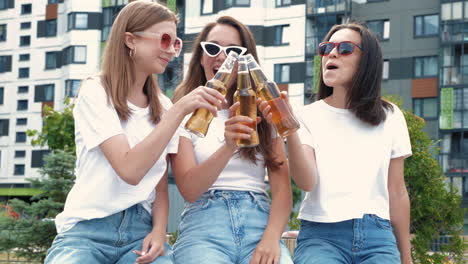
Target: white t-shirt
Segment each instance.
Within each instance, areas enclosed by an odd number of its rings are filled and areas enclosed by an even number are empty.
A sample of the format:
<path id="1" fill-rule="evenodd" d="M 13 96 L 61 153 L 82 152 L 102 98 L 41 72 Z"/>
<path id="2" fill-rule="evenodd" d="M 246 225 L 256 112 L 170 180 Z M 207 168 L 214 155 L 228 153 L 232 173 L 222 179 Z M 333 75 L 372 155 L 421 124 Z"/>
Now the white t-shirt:
<path id="1" fill-rule="evenodd" d="M 73 110 L 75 122 L 75 137 L 77 158 L 76 163 L 76 181 L 67 198 L 63 212 L 58 215 L 55 220 L 58 233 L 67 231 L 80 221 L 105 217 L 122 211 L 140 202 L 151 215 L 151 205 L 156 196 L 155 188 L 167 169 L 166 157 L 168 153 L 176 153 L 178 149 L 179 129 L 166 147 L 158 160 L 147 173 L 138 185 L 134 186 L 127 183 L 119 177 L 110 164 L 99 147 L 102 142 L 118 134 L 125 134 L 131 148 L 143 140 L 156 126 L 150 121 L 149 107 L 141 108 L 127 102 L 133 114 L 127 121 L 120 121 L 116 111 L 113 106 L 108 104 L 107 95 L 98 76 L 86 79 L 80 89 L 79 95 Z M 169 99 L 160 93 L 160 100 L 164 110 L 168 110 L 172 105 Z"/>
<path id="2" fill-rule="evenodd" d="M 394 111 L 387 111 L 387 119 L 376 127 L 360 121 L 349 109 L 334 108 L 321 100 L 304 107 L 299 113 L 299 118 L 302 124 L 299 133 L 302 144 L 310 145 L 315 151 L 318 173 L 318 179 L 317 184 L 311 192 L 307 192 L 300 209 L 299 218 L 310 221 L 321 222 L 338 222 L 361 217 L 365 214 L 374 214 L 385 219 L 389 219 L 389 196 L 387 187 L 389 163 L 391 159 L 399 157 L 407 157 L 412 154 L 408 131 L 404 117 L 400 109 L 393 104 Z"/>
<path id="3" fill-rule="evenodd" d="M 257 154 L 257 164 L 255 164 L 249 160 L 241 158 L 237 152 L 228 162 L 217 179 L 209 189 L 224 190 L 228 190 L 249 191 L 261 193 L 266 193 L 267 186 L 265 182 L 266 169 L 263 155 Z M 222 146 L 225 140 L 224 136 L 225 126 L 225 121 L 228 120 L 229 112 L 228 110 L 220 110 L 217 114 L 218 116 L 213 118 L 206 136 L 201 138 L 191 133 L 185 132 L 180 135 L 183 136 L 191 140 L 193 145 L 196 160 L 198 164 L 202 163 L 206 160 Z"/>

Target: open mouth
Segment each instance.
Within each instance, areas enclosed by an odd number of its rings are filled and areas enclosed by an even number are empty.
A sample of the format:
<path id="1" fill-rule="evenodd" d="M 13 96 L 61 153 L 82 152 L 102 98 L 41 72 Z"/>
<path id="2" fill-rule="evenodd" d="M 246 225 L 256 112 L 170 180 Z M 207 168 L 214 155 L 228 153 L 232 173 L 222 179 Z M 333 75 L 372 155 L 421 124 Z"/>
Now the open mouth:
<path id="1" fill-rule="evenodd" d="M 218 73 L 219 67 L 214 67 L 213 70 L 213 75 L 216 75 L 217 71 Z"/>
<path id="2" fill-rule="evenodd" d="M 339 68 L 335 65 L 327 65 L 326 68 L 328 70 L 334 70 Z"/>

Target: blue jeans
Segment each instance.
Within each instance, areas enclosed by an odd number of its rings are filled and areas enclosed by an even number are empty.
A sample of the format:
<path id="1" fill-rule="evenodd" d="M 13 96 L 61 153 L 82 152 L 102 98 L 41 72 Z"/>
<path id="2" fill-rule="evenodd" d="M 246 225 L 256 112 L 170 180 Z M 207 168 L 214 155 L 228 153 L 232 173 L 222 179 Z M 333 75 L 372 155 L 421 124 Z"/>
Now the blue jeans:
<path id="1" fill-rule="evenodd" d="M 48 250 L 45 264 L 61 264 L 65 263 L 69 264 L 98 263 L 111 263 L 122 264 L 135 263 L 137 256 L 132 250 L 141 250 L 143 243 L 143 239 L 152 231 L 152 217 L 139 203 L 123 211 L 104 218 L 95 219 L 79 222 L 69 230 L 63 233 L 57 235 L 50 249 Z M 165 256 L 160 256 L 150 263 L 157 264 L 172 264 L 172 254 L 170 246 L 166 244 Z"/>
<path id="2" fill-rule="evenodd" d="M 390 222 L 375 215 L 366 214 L 363 218 L 355 219 L 334 223 L 321 223 L 302 220 L 294 256 L 294 263 L 299 264 L 334 264 L 338 263 L 343 264 L 400 264 L 400 255 Z"/>
<path id="3" fill-rule="evenodd" d="M 182 213 L 178 239 L 174 246 L 174 263 L 189 264 L 248 264 L 257 245 L 260 241 L 265 230 L 268 221 L 270 202 L 266 195 L 245 191 L 234 191 L 212 190 L 202 195 L 196 202 L 191 204 L 187 203 L 185 209 Z M 282 242 L 278 241 L 281 251 L 280 264 L 293 264 L 288 250 Z"/>

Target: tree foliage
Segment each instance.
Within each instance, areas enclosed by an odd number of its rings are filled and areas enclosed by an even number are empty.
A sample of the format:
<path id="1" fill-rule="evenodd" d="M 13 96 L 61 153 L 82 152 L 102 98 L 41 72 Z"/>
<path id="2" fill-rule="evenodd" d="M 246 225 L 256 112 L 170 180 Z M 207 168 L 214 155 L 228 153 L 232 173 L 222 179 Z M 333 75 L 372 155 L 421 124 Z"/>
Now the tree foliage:
<path id="1" fill-rule="evenodd" d="M 48 146 L 51 152 L 44 157 L 44 165 L 39 171 L 42 177 L 38 179 L 29 179 L 33 188 L 42 189 L 42 193 L 31 198 L 31 204 L 17 199 L 13 199 L 8 202 L 8 207 L 13 209 L 20 217 L 11 217 L 11 214 L 0 214 L 0 251 L 14 250 L 16 255 L 34 261 L 43 261 L 47 251 L 56 235 L 55 224 L 53 220 L 57 214 L 63 210 L 66 197 L 72 186 L 75 178 L 74 172 L 75 162 L 74 125 L 71 106 L 67 104 L 66 108 L 62 111 L 56 111 L 50 108 L 45 109 L 44 124 L 41 132 L 35 131 L 28 131 L 29 135 L 37 136 L 32 140 L 33 145 Z"/>
<path id="2" fill-rule="evenodd" d="M 436 154 L 435 142 L 431 140 L 427 134 L 422 130 L 425 125 L 425 121 L 408 111 L 404 111 L 410 135 L 413 155 L 406 160 L 405 165 L 405 178 L 409 194 L 411 206 L 411 233 L 414 234 L 412 241 L 412 248 L 413 258 L 417 260 L 422 264 L 445 263 L 448 257 L 458 263 L 462 263 L 464 247 L 461 235 L 464 218 L 464 209 L 461 208 L 461 197 L 453 186 L 446 187 L 446 178 L 439 163 L 434 157 Z M 436 252 L 430 256 L 428 253 L 433 242 L 442 235 L 447 235 L 452 236 L 448 244 L 442 246 L 442 252 Z"/>

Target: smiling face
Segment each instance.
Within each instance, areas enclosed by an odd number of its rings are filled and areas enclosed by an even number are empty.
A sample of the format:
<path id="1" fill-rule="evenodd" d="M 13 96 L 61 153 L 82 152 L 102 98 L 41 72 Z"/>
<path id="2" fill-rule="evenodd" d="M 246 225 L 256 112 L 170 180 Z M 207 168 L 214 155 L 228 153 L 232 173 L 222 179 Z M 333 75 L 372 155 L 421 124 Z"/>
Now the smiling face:
<path id="1" fill-rule="evenodd" d="M 163 73 L 167 65 L 175 54 L 175 51 L 173 47 L 165 50 L 161 48 L 161 37 L 157 37 L 167 33 L 173 40 L 177 37 L 176 30 L 176 24 L 172 21 L 163 21 L 152 26 L 143 31 L 150 33 L 141 37 L 136 35 L 134 45 L 135 43 L 136 50 L 134 58 L 136 69 L 138 71 L 143 72 L 149 75 L 154 73 L 158 74 Z"/>
<path id="2" fill-rule="evenodd" d="M 363 52 L 358 48 L 354 46 L 354 51 L 348 55 L 340 55 L 337 48 L 335 46 L 328 56 L 322 57 L 322 64 L 323 82 L 330 87 L 344 87 L 347 91 L 351 87 L 353 78 L 358 69 L 360 60 Z M 350 41 L 359 45 L 361 45 L 361 37 L 359 33 L 353 30 L 345 28 L 338 31 L 333 34 L 328 42 L 334 42 L 336 43 L 344 41 Z"/>
<path id="3" fill-rule="evenodd" d="M 222 46 L 242 46 L 241 38 L 239 33 L 234 27 L 227 25 L 222 24 L 218 24 L 214 26 L 207 36 L 205 41 L 210 42 L 216 43 Z M 213 57 L 208 56 L 204 51 L 201 58 L 201 64 L 204 70 L 206 80 L 212 79 L 226 58 L 226 54 L 224 52 L 220 52 L 217 56 Z M 236 78 L 231 78 L 232 80 Z"/>

